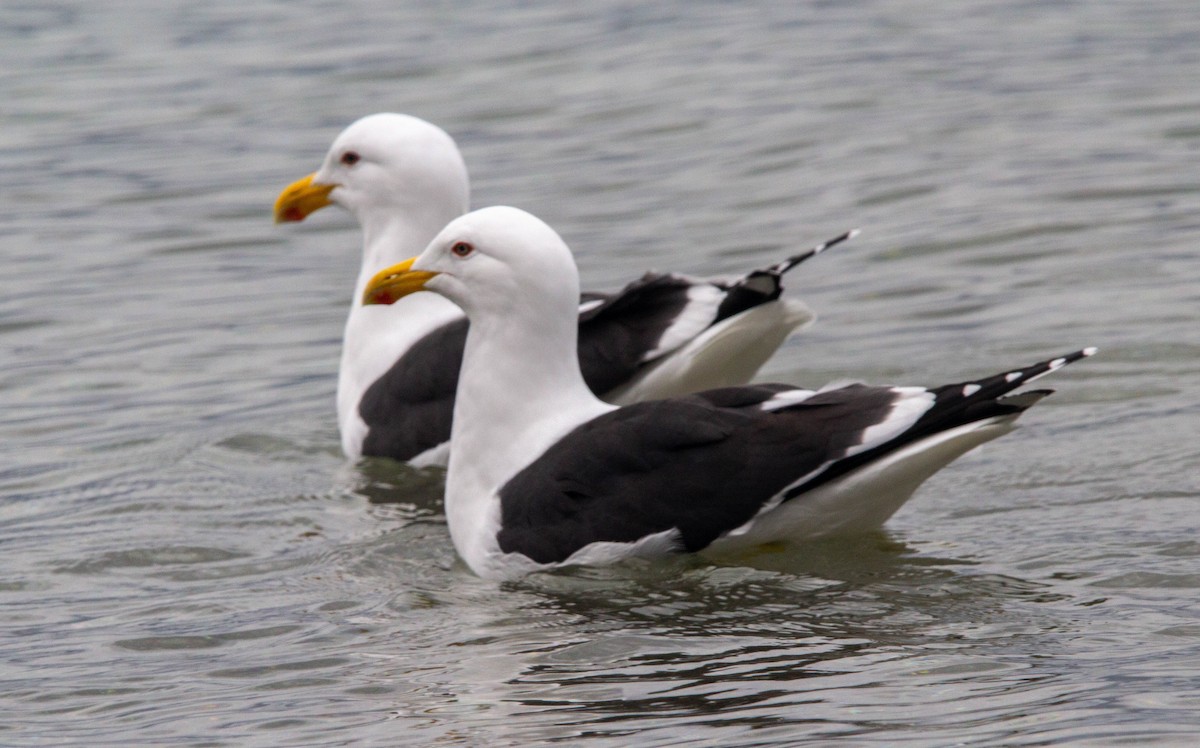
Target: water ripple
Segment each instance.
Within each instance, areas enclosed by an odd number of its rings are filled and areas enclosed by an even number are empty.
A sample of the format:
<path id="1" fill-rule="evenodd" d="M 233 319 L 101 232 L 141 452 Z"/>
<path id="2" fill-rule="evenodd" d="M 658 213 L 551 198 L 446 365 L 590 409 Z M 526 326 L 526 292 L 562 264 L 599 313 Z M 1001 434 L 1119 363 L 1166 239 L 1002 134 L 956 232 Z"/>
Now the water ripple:
<path id="1" fill-rule="evenodd" d="M 1198 404 L 1195 126 L 1200 59 L 1194 9 L 1179 0 L 1148 4 L 641 4 L 369 3 L 305 14 L 266 4 L 54 1 L 0 7 L 0 159 L 9 189 L 0 205 L 0 444 L 3 744 L 791 745 L 839 741 L 860 745 L 1187 744 L 1200 728 L 1194 673 L 1200 664 L 1195 527 Z M 965 378 L 1082 345 L 1100 345 L 1101 355 L 1052 383 L 1060 392 L 1022 420 L 1023 428 L 939 473 L 881 533 L 800 548 L 778 547 L 716 565 L 699 560 L 543 575 L 499 587 L 471 577 L 452 550 L 441 504 L 442 472 L 342 460 L 332 413 L 339 342 L 360 239 L 349 217 L 325 210 L 299 227 L 273 227 L 269 208 L 280 187 L 315 168 L 333 134 L 355 117 L 380 108 L 412 112 L 444 124 L 460 142 L 472 171 L 475 204 L 517 204 L 541 214 L 570 240 L 589 288 L 615 288 L 648 269 L 739 273 L 853 226 L 864 235 L 798 271 L 788 285 L 822 316 L 768 364 L 768 378 L 818 385 L 832 378 L 931 383 Z"/>

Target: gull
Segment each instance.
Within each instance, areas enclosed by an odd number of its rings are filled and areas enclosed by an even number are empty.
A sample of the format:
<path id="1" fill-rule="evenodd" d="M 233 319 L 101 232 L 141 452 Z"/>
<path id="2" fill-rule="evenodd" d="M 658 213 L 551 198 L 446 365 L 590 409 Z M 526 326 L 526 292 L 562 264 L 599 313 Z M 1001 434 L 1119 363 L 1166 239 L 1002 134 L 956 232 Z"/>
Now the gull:
<path id="1" fill-rule="evenodd" d="M 420 256 L 379 271 L 364 287 L 363 304 L 384 304 L 434 294 L 462 307 L 470 321 L 457 388 L 444 504 L 454 547 L 472 571 L 485 578 L 506 579 L 561 566 L 611 564 L 623 559 L 689 552 L 722 556 L 778 541 L 802 541 L 876 528 L 898 510 L 927 478 L 969 450 L 1010 431 L 1019 415 L 1052 391 L 1015 389 L 1096 352 L 1090 348 L 975 380 L 936 387 L 843 384 L 812 390 L 781 383 L 735 386 L 618 407 L 596 397 L 584 380 L 576 353 L 578 274 L 571 252 L 558 234 L 535 216 L 513 207 L 491 207 L 467 214 L 446 225 Z"/>
<path id="2" fill-rule="evenodd" d="M 579 356 L 586 382 L 603 399 L 622 404 L 749 381 L 790 334 L 814 321 L 814 313 L 800 301 L 781 297 L 783 275 L 802 261 L 856 234 L 849 232 L 769 266 L 731 278 L 696 278 L 676 273 L 648 273 L 614 293 L 585 293 L 576 299 Z M 446 464 L 455 388 L 468 320 L 455 305 L 434 294 L 422 294 L 387 307 L 352 305 L 345 327 L 337 390 L 337 413 L 343 451 L 348 457 L 383 456 L 420 465 Z M 445 225 L 468 210 L 470 181 L 455 140 L 435 125 L 408 115 L 380 112 L 351 123 L 334 141 L 318 171 L 285 187 L 275 203 L 276 222 L 296 222 L 329 205 L 338 205 L 353 214 L 363 230 L 363 250 L 353 298 L 357 300 L 375 272 L 421 251 Z"/>

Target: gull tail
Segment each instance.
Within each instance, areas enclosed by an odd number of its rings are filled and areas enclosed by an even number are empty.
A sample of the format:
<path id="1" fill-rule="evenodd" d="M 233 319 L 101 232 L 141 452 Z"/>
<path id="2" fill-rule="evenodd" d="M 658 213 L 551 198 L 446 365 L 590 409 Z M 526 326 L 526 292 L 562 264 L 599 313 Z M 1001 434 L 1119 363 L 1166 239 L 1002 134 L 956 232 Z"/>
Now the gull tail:
<path id="1" fill-rule="evenodd" d="M 718 321 L 779 298 L 783 289 L 783 275 L 796 266 L 834 246 L 858 235 L 859 231 L 855 229 L 844 233 L 768 267 L 757 269 L 731 282 L 720 284 L 726 292 L 726 297 L 720 307 L 717 317 Z"/>
<path id="2" fill-rule="evenodd" d="M 1094 347 L 1087 347 L 1055 358 L 1043 360 L 1025 367 L 971 381 L 946 385 L 933 389 L 943 413 L 948 413 L 954 409 L 964 408 L 968 411 L 990 408 L 1015 413 L 1025 410 L 1054 390 L 1033 390 L 1012 394 L 1014 390 L 1075 362 L 1093 355 L 1099 350 Z"/>
<path id="3" fill-rule="evenodd" d="M 752 272 L 747 278 L 760 274 L 766 274 L 774 276 L 781 276 L 797 265 L 814 256 L 836 245 L 853 238 L 861 233 L 859 229 L 853 229 L 815 246 L 806 251 L 790 257 L 779 263 L 768 268 Z"/>

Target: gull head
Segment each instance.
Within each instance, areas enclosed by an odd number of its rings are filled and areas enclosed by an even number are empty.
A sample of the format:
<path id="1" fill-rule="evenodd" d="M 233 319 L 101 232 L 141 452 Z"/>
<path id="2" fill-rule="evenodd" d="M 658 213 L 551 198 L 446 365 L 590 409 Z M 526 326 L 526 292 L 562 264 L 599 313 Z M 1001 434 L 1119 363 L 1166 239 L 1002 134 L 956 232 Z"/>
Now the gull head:
<path id="1" fill-rule="evenodd" d="M 555 231 L 535 216 L 517 208 L 497 206 L 471 212 L 449 223 L 419 256 L 380 271 L 367 283 L 362 300 L 363 304 L 389 304 L 415 291 L 427 290 L 439 293 L 459 305 L 472 317 L 482 314 L 514 317 L 523 314 L 546 318 L 563 317 L 574 325 L 579 299 L 578 272 L 569 248 Z"/>
<path id="2" fill-rule="evenodd" d="M 274 214 L 276 222 L 302 221 L 313 212 L 332 204 L 337 204 L 353 213 L 364 226 L 406 213 L 425 218 L 425 213 L 445 214 L 442 223 L 467 210 L 469 200 L 469 180 L 463 159 L 453 139 L 433 124 L 409 115 L 390 113 L 377 113 L 362 118 L 351 124 L 335 139 L 318 171 L 292 183 L 281 192 L 275 203 Z"/>

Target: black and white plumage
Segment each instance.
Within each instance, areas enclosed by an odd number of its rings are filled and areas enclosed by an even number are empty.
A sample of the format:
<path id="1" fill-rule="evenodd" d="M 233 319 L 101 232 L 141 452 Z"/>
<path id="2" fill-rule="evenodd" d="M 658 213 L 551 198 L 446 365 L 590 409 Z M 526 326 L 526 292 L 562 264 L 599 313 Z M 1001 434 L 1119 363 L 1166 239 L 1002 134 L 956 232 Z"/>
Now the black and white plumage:
<path id="1" fill-rule="evenodd" d="M 813 313 L 799 301 L 781 298 L 783 274 L 802 260 L 850 236 L 852 232 L 775 265 L 733 279 L 705 279 L 653 272 L 613 294 L 585 293 L 579 301 L 579 352 L 586 382 L 607 401 L 627 403 L 746 382 L 792 332 L 814 321 Z M 420 464 L 445 464 L 454 396 L 468 322 L 455 305 L 433 294 L 421 294 L 389 307 L 353 305 L 346 325 L 339 373 L 337 405 L 343 450 L 349 457 L 384 456 Z M 412 116 L 385 113 L 367 116 L 353 123 L 335 139 L 319 171 L 286 187 L 275 204 L 276 221 L 300 221 L 325 205 L 338 204 L 354 214 L 365 233 L 362 262 L 355 289 L 356 300 L 374 273 L 420 251 L 448 222 L 467 211 L 469 195 L 468 173 L 454 140 L 438 127 Z"/>
<path id="2" fill-rule="evenodd" d="M 504 578 L 561 565 L 610 563 L 624 558 L 681 552 L 728 553 L 774 541 L 801 540 L 874 528 L 886 521 L 925 479 L 973 447 L 1010 431 L 1017 416 L 1051 391 L 1012 391 L 1095 351 L 1088 349 L 989 377 L 934 388 L 839 385 L 815 391 L 778 383 L 733 387 L 616 408 L 595 398 L 584 383 L 575 354 L 577 275 L 569 249 L 552 229 L 522 210 L 499 207 L 473 212 L 449 224 L 419 257 L 378 273 L 365 290 L 364 303 L 386 303 L 425 288 L 461 304 L 471 321 L 458 388 L 445 500 L 451 535 L 459 553 L 481 577 Z"/>

